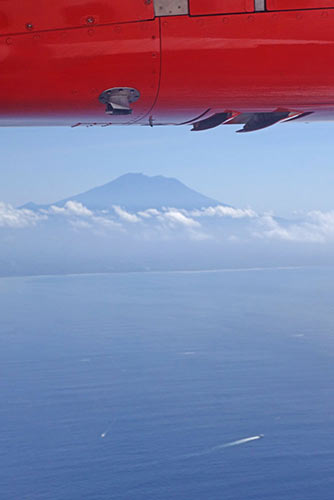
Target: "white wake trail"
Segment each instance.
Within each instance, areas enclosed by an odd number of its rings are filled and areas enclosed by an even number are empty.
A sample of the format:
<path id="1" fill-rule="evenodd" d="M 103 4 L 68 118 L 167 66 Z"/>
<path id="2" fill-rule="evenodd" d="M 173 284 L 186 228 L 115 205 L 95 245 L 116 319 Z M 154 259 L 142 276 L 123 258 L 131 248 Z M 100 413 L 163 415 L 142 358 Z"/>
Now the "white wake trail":
<path id="1" fill-rule="evenodd" d="M 264 437 L 263 435 L 258 435 L 256 436 L 250 437 L 227 443 L 221 446 L 223 448 L 236 446 L 248 443 L 254 441 L 258 440 Z"/>
<path id="2" fill-rule="evenodd" d="M 219 445 L 203 451 L 195 453 L 184 455 L 183 458 L 189 458 L 202 456 L 211 454 L 217 451 L 222 449 L 241 445 L 262 439 L 265 436 L 262 434 L 260 435 L 254 436 L 246 438 Z"/>

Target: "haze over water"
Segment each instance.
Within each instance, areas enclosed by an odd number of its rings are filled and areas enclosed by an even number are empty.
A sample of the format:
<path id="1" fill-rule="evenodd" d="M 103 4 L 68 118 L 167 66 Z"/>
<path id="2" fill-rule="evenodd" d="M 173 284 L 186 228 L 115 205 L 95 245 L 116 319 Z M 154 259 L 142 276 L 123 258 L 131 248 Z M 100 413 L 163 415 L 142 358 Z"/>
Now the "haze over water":
<path id="1" fill-rule="evenodd" d="M 333 317 L 334 269 L 316 268 L 198 273 L 145 273 L 16 278 L 0 278 L 0 381 L 1 393 L 0 420 L 0 495 L 2 500 L 108 500 L 170 500 L 221 500 L 331 500 L 333 495 L 334 437 L 334 321 Z"/>

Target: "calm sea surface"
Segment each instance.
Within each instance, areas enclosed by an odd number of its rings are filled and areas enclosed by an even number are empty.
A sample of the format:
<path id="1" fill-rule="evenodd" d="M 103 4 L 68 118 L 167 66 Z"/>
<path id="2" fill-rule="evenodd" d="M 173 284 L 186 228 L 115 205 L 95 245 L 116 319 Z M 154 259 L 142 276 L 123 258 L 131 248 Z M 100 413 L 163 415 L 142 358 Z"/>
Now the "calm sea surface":
<path id="1" fill-rule="evenodd" d="M 332 500 L 334 496 L 334 269 L 282 270 L 234 272 L 126 274 L 0 279 L 0 500 L 110 500 Z"/>

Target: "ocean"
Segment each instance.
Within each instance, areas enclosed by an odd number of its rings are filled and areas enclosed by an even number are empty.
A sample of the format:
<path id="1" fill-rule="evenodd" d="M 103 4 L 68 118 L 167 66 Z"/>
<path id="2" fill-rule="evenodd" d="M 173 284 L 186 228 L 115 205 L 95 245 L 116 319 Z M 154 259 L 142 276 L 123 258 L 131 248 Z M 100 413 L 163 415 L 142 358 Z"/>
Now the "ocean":
<path id="1" fill-rule="evenodd" d="M 334 489 L 334 269 L 323 268 L 301 269 L 235 270 L 231 271 L 50 276 L 0 279 L 0 500 L 222 500 L 333 500 Z"/>

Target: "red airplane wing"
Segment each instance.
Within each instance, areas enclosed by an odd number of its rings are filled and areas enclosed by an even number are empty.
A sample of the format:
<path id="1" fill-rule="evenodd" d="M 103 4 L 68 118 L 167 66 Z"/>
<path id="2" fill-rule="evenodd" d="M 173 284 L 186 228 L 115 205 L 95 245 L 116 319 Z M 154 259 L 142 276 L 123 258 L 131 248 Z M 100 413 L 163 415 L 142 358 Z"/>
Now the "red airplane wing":
<path id="1" fill-rule="evenodd" d="M 148 125 L 193 123 L 195 130 L 203 130 L 224 123 L 233 123 L 232 117 L 249 117 L 244 130 L 255 130 L 292 117 L 334 118 L 334 67 L 332 63 L 334 48 L 334 0 L 124 0 L 118 3 L 107 0 L 60 0 L 51 3 L 44 0 L 1 0 L 0 5 L 0 54 L 2 71 L 0 77 L 0 125 L 36 125 L 49 124 L 80 125 L 141 124 Z"/>
<path id="2" fill-rule="evenodd" d="M 121 1 L 101 0 L 57 0 L 53 1 L 41 0 L 1 0 L 0 5 L 0 34 L 7 34 L 25 33 L 28 31 L 43 31 L 48 30 L 77 28 L 94 25 L 103 25 L 115 23 L 136 22 L 153 19 L 155 17 L 153 4 L 151 1 L 139 0 L 125 0 Z"/>

